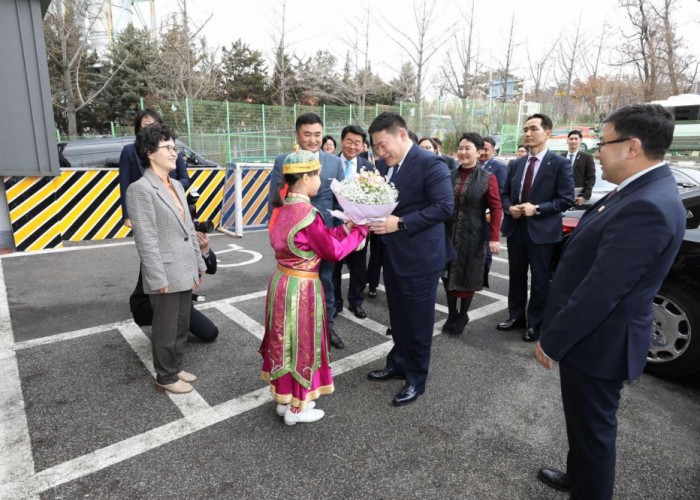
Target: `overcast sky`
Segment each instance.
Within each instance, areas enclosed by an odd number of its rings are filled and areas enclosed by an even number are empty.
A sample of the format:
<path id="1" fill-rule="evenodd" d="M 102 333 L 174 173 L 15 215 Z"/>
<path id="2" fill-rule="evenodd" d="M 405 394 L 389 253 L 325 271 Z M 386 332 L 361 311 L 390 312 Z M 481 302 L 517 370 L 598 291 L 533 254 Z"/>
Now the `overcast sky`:
<path id="1" fill-rule="evenodd" d="M 527 51 L 534 55 L 542 54 L 563 30 L 574 32 L 580 17 L 584 43 L 593 47 L 602 36 L 608 49 L 606 60 L 610 60 L 616 46 L 620 43 L 622 28 L 629 30 L 624 11 L 615 0 L 586 0 L 574 2 L 563 0 L 491 0 L 477 1 L 474 15 L 476 22 L 476 43 L 480 56 L 480 63 L 497 68 L 505 55 L 511 16 L 515 14 L 515 74 L 528 78 Z M 407 33 L 416 33 L 412 0 L 287 0 L 287 29 L 290 49 L 300 56 L 310 57 L 319 49 L 328 49 L 338 58 L 340 69 L 350 48 L 348 41 L 356 37 L 350 24 L 357 24 L 369 14 L 371 27 L 369 49 L 372 69 L 387 81 L 396 76 L 402 62 L 408 61 L 407 55 L 389 36 L 399 37 L 392 28 L 396 27 Z M 239 38 L 270 60 L 274 44 L 272 40 L 279 37 L 281 22 L 281 0 L 187 0 L 193 28 L 199 27 L 213 14 L 201 32 L 212 46 L 228 46 Z M 700 55 L 700 0 L 679 0 L 679 8 L 676 14 L 680 31 L 693 54 Z M 458 12 L 470 3 L 466 0 L 437 0 L 433 34 L 445 33 L 456 21 L 458 30 L 466 29 L 466 23 Z M 177 0 L 155 0 L 158 23 L 178 8 Z M 445 59 L 445 52 L 450 49 L 449 41 L 429 62 L 431 72 L 426 83 L 427 88 Z M 148 14 L 147 5 L 141 4 L 141 11 Z"/>

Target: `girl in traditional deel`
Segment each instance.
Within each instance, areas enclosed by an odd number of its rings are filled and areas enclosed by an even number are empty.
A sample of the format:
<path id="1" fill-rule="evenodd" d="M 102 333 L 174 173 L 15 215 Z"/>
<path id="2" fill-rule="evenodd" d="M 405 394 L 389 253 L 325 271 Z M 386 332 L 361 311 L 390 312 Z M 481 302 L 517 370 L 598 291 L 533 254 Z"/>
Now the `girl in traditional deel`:
<path id="1" fill-rule="evenodd" d="M 321 164 L 313 153 L 299 150 L 287 156 L 283 166 L 283 181 L 276 189 L 273 205 L 274 209 L 269 226 L 269 237 L 277 262 L 277 268 L 269 283 L 266 304 L 264 337 L 259 350 L 263 358 L 262 378 L 268 381 L 275 400 L 277 414 L 283 417 L 287 425 L 317 421 L 324 416 L 324 411 L 315 408 L 315 401 L 320 395 L 333 393 L 334 388 L 329 355 L 329 333 L 324 295 L 319 276 L 320 260 L 339 261 L 356 249 L 367 235 L 367 227 L 349 223 L 329 229 L 325 225 L 322 216 L 311 204 L 321 185 Z"/>

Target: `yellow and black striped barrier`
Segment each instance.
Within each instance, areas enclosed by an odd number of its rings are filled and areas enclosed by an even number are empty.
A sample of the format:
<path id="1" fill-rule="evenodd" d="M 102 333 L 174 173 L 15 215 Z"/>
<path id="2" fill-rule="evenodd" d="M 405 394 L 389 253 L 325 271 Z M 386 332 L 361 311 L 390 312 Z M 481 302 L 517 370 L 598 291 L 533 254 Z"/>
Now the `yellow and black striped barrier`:
<path id="1" fill-rule="evenodd" d="M 4 181 L 15 245 L 18 250 L 29 251 L 61 247 L 64 241 L 102 240 L 130 236 L 132 231 L 123 225 L 117 169 L 96 169 L 92 170 L 64 170 L 59 177 L 5 177 Z M 200 196 L 197 202 L 197 215 L 199 219 L 213 222 L 216 227 L 219 223 L 223 193 L 224 169 L 191 169 L 188 173 Z"/>

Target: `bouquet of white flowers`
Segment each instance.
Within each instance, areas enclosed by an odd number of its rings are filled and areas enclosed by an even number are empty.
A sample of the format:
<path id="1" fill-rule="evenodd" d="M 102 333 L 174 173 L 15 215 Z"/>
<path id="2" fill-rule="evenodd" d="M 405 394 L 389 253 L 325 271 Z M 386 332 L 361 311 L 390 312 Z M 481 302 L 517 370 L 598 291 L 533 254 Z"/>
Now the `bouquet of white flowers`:
<path id="1" fill-rule="evenodd" d="M 391 214 L 398 204 L 398 192 L 392 183 L 387 182 L 376 170 L 368 171 L 363 168 L 356 175 L 341 182 L 334 179 L 331 183 L 331 188 L 344 212 L 331 211 L 332 215 L 346 221 L 350 220 L 356 224 L 365 224 L 371 221 L 381 221 Z"/>

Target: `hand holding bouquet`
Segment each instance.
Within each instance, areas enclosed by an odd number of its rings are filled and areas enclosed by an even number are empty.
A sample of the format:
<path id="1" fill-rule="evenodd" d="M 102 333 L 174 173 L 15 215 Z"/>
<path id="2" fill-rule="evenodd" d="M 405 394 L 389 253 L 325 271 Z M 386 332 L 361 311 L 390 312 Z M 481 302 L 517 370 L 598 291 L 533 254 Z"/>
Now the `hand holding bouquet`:
<path id="1" fill-rule="evenodd" d="M 384 179 L 376 170 L 368 171 L 363 168 L 356 175 L 341 182 L 334 179 L 331 183 L 331 188 L 344 212 L 331 211 L 332 215 L 345 221 L 349 220 L 358 225 L 364 225 L 371 221 L 381 221 L 391 214 L 398 204 L 398 192 L 395 187 Z"/>

